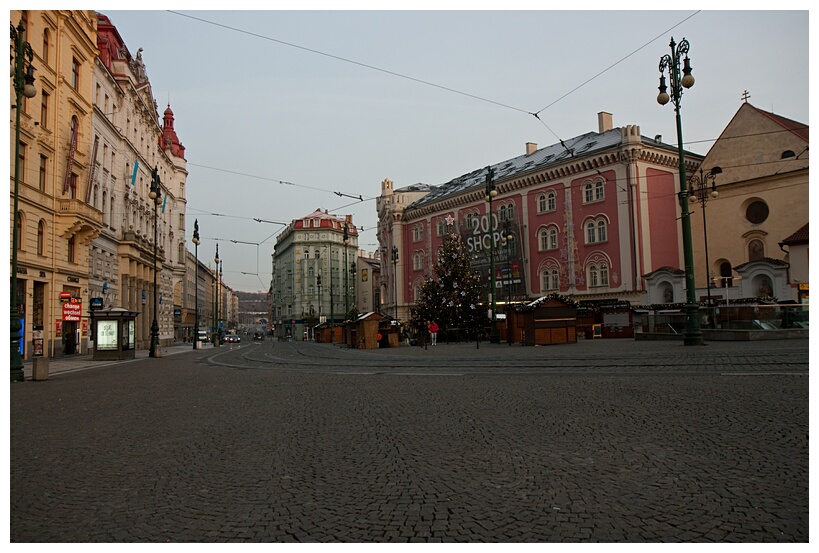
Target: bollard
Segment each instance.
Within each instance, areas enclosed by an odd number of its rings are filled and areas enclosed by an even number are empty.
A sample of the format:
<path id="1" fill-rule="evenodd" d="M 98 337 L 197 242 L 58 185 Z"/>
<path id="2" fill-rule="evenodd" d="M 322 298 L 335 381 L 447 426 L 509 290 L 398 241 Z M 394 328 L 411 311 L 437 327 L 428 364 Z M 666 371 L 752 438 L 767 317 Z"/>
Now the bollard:
<path id="1" fill-rule="evenodd" d="M 34 357 L 33 361 L 32 378 L 35 381 L 43 381 L 48 379 L 49 369 L 49 359 L 46 357 Z"/>

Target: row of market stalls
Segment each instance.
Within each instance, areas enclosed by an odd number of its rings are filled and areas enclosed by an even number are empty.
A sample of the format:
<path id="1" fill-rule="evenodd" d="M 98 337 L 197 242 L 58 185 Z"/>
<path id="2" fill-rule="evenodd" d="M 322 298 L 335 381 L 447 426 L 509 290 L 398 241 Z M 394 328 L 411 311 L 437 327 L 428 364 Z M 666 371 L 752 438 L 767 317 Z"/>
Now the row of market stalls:
<path id="1" fill-rule="evenodd" d="M 529 346 L 574 343 L 581 339 L 635 338 L 648 335 L 673 337 L 684 335 L 686 314 L 683 304 L 632 307 L 628 301 L 606 300 L 578 302 L 568 297 L 557 294 L 549 294 L 530 302 L 507 308 L 503 317 L 497 321 L 501 341 Z M 807 306 L 755 301 L 744 305 L 718 305 L 700 308 L 702 329 L 725 330 L 779 330 L 796 327 L 808 329 Z M 398 346 L 405 330 L 400 322 L 375 312 L 361 314 L 356 320 L 333 326 L 326 323 L 315 327 L 315 339 L 319 342 L 345 344 L 349 347 L 367 349 Z M 456 339 L 468 339 L 473 338 L 459 334 Z M 449 340 L 443 328 L 444 341 Z"/>

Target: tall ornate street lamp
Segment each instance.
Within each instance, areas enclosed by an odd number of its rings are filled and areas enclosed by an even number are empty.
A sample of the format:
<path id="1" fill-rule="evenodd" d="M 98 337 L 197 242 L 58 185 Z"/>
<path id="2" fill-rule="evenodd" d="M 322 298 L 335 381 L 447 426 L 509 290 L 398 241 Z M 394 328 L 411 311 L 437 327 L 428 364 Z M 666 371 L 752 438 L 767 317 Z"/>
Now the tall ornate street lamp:
<path id="1" fill-rule="evenodd" d="M 717 174 L 722 174 L 721 167 L 715 167 L 711 170 L 705 173 L 700 167 L 699 174 L 692 176 L 689 182 L 689 201 L 692 203 L 699 202 L 702 208 L 703 227 L 705 251 L 706 275 L 708 306 L 710 307 L 712 303 L 710 290 L 711 286 L 711 280 L 709 256 L 708 251 L 707 225 L 706 216 L 706 205 L 709 197 L 714 198 L 718 198 L 718 193 L 715 179 Z M 711 183 L 709 192 L 708 180 Z"/>
<path id="2" fill-rule="evenodd" d="M 677 45 L 672 36 L 670 43 L 671 53 L 660 57 L 659 70 L 661 74 L 657 102 L 664 106 L 670 99 L 675 107 L 679 162 L 679 172 L 681 217 L 683 240 L 686 287 L 687 298 L 686 305 L 686 323 L 684 341 L 684 345 L 703 345 L 703 338 L 699 322 L 693 263 L 693 254 L 690 216 L 688 208 L 688 195 L 684 156 L 684 150 L 680 110 L 683 88 L 691 88 L 695 82 L 691 72 L 690 60 L 688 56 L 689 44 L 685 38 Z M 666 68 L 670 79 L 671 93 L 669 97 L 665 79 Z M 684 63 L 681 75 L 680 64 L 682 55 Z"/>
<path id="3" fill-rule="evenodd" d="M 348 256 L 347 247 L 349 242 L 349 238 L 348 227 L 346 221 L 343 228 L 344 259 L 344 267 L 347 267 L 348 260 Z M 345 279 L 345 310 L 344 321 L 349 313 L 349 297 L 348 278 L 348 274 L 346 269 L 344 273 Z"/>
<path id="4" fill-rule="evenodd" d="M 14 42 L 13 63 L 13 82 L 15 93 L 15 155 L 14 184 L 12 221 L 12 256 L 10 302 L 10 330 L 11 336 L 10 359 L 10 381 L 24 381 L 23 361 L 19 351 L 20 332 L 22 328 L 18 310 L 17 277 L 18 247 L 20 239 L 17 221 L 20 168 L 20 113 L 23 106 L 24 98 L 32 98 L 37 94 L 34 85 L 33 67 L 31 63 L 33 59 L 33 51 L 29 43 L 25 39 L 25 27 L 21 20 L 16 28 L 10 23 L 11 38 Z"/>
<path id="5" fill-rule="evenodd" d="M 151 357 L 160 357 L 161 353 L 159 350 L 159 327 L 157 317 L 157 295 L 158 290 L 157 281 L 157 244 L 158 210 L 161 200 L 161 184 L 157 166 L 153 171 L 149 196 L 154 202 L 154 232 L 153 255 L 153 319 L 151 327 L 151 337 L 149 355 Z"/>
<path id="6" fill-rule="evenodd" d="M 488 216 L 488 229 L 490 237 L 490 270 L 489 281 L 491 313 L 490 342 L 499 343 L 499 336 L 496 319 L 495 275 L 494 252 L 495 248 L 492 203 L 498 192 L 493 181 L 494 170 L 490 167 L 487 167 L 487 172 L 485 190 L 485 201 L 489 203 Z"/>
<path id="7" fill-rule="evenodd" d="M 195 221 L 192 243 L 193 242 L 195 246 L 195 258 L 196 262 L 195 271 L 195 321 L 194 330 L 193 349 L 199 349 L 199 315 L 198 292 L 198 246 L 200 242 L 198 220 L 197 218 Z"/>
<path id="8" fill-rule="evenodd" d="M 321 324 L 321 318 L 322 296 L 321 290 L 322 286 L 322 277 L 320 272 L 321 270 L 319 265 L 318 272 L 316 279 L 316 282 L 318 290 L 318 313 L 319 321 Z"/>
<path id="9" fill-rule="evenodd" d="M 352 285 L 353 295 L 353 307 L 357 309 L 357 290 L 356 283 L 357 271 L 357 267 L 355 261 L 349 264 L 349 274 L 353 281 L 353 287 Z"/>
<path id="10" fill-rule="evenodd" d="M 10 301 L 10 330 L 11 336 L 10 359 L 10 381 L 24 381 L 23 362 L 19 352 L 22 326 L 20 321 L 18 307 L 17 269 L 18 249 L 20 238 L 17 221 L 18 210 L 20 160 L 20 114 L 24 102 L 23 98 L 33 98 L 36 94 L 32 64 L 33 52 L 29 43 L 24 40 L 25 32 L 25 27 L 21 20 L 17 28 L 10 24 L 11 37 L 14 42 L 13 65 L 12 69 L 15 94 L 15 163 L 12 226 L 12 257 Z"/>
<path id="11" fill-rule="evenodd" d="M 329 287 L 330 297 L 330 343 L 334 343 L 334 328 L 335 324 L 334 303 L 333 269 L 332 264 L 332 246 L 328 246 L 328 257 L 327 261 L 330 285 Z"/>
<path id="12" fill-rule="evenodd" d="M 513 246 L 512 242 L 514 238 L 511 229 L 511 221 L 505 220 L 503 227 L 503 233 L 501 237 L 501 243 L 504 247 L 506 266 L 505 270 L 508 281 L 508 285 L 504 287 L 506 294 L 506 304 L 509 305 L 511 293 L 512 281 L 512 274 L 509 261 L 510 259 L 510 250 Z"/>
<path id="13" fill-rule="evenodd" d="M 215 264 L 215 268 L 214 271 L 216 279 L 215 286 L 216 286 L 215 305 L 215 314 L 214 335 L 213 339 L 214 347 L 219 347 L 219 306 L 220 302 L 219 277 L 220 261 L 218 251 L 218 242 L 216 245 L 216 251 L 214 260 Z"/>
<path id="14" fill-rule="evenodd" d="M 392 260 L 394 267 L 393 273 L 394 281 L 394 295 L 395 315 L 395 319 L 398 320 L 398 313 L 397 290 L 397 263 L 399 259 L 399 252 L 398 247 L 394 245 L 392 249 Z"/>

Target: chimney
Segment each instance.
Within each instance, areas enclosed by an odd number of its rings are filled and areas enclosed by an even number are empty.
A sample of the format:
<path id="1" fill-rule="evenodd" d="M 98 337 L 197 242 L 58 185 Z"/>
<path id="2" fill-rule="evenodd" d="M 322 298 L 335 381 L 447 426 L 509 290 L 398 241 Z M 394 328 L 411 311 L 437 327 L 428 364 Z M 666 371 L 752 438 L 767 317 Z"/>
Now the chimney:
<path id="1" fill-rule="evenodd" d="M 526 154 L 524 155 L 528 156 L 531 155 L 537 151 L 537 143 L 527 142 L 525 146 L 526 146 Z"/>
<path id="2" fill-rule="evenodd" d="M 605 112 L 598 112 L 598 125 L 600 134 L 612 130 L 613 127 L 612 114 Z"/>

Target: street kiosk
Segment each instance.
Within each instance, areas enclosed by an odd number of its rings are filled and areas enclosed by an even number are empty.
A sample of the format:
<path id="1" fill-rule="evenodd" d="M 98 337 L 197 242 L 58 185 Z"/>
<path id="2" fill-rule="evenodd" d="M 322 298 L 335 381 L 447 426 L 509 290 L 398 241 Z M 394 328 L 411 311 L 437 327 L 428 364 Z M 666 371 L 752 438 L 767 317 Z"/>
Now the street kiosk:
<path id="1" fill-rule="evenodd" d="M 95 310 L 90 312 L 92 324 L 93 342 L 93 360 L 122 360 L 135 358 L 135 319 L 139 312 L 120 308 L 111 308 L 104 310 Z"/>

